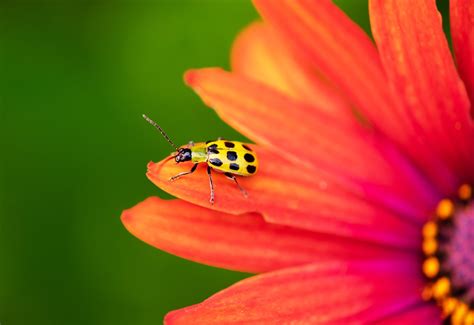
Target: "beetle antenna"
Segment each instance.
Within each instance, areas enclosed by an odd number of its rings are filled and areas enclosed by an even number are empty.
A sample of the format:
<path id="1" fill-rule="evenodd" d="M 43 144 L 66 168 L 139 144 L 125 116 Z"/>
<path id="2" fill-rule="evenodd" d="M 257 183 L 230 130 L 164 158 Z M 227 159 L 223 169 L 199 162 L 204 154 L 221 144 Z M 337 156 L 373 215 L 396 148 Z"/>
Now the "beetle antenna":
<path id="1" fill-rule="evenodd" d="M 148 115 L 142 114 L 143 118 L 157 129 L 168 142 L 168 143 L 178 151 L 179 148 L 177 147 L 163 130 L 158 124 L 147 116 Z"/>

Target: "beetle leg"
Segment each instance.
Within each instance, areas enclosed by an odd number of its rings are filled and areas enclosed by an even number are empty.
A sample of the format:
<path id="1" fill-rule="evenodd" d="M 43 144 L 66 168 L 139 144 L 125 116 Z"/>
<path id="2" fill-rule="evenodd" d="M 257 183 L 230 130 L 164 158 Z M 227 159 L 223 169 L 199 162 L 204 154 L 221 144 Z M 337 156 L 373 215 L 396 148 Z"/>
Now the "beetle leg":
<path id="1" fill-rule="evenodd" d="M 198 163 L 195 163 L 191 169 L 191 170 L 186 172 L 182 172 L 174 176 L 173 176 L 168 180 L 173 181 L 174 181 L 183 176 L 186 175 L 193 173 L 196 169 L 198 165 Z"/>
<path id="2" fill-rule="evenodd" d="M 240 185 L 237 180 L 236 176 L 230 173 L 226 172 L 227 173 L 224 173 L 227 178 L 234 181 L 244 197 L 247 198 L 248 196 L 248 194 L 246 190 L 240 186 Z"/>
<path id="3" fill-rule="evenodd" d="M 209 165 L 207 168 L 207 173 L 209 177 L 210 191 L 210 202 L 212 206 L 214 203 L 214 187 L 212 178 L 211 173 L 211 168 Z"/>

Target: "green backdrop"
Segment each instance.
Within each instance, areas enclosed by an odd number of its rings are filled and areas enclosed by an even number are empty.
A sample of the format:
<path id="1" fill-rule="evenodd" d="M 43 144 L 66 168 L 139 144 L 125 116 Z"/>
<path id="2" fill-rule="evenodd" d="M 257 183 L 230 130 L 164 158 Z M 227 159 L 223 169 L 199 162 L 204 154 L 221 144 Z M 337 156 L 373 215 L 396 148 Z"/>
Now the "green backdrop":
<path id="1" fill-rule="evenodd" d="M 159 251 L 139 241 L 124 229 L 119 218 L 121 211 L 152 195 L 169 197 L 149 182 L 144 175 L 147 161 L 164 158 L 172 150 L 156 131 L 140 117 L 145 112 L 158 121 L 177 144 L 223 137 L 238 140 L 245 139 L 217 118 L 182 81 L 182 74 L 189 67 L 228 66 L 228 54 L 232 41 L 239 30 L 258 16 L 248 1 L 227 0 L 187 1 L 47 1 L 3 1 L 0 6 L 0 324 L 5 325 L 28 324 L 159 324 L 167 311 L 200 302 L 208 296 L 248 275 L 195 264 Z M 367 3 L 359 0 L 338 0 L 339 4 L 364 27 L 368 28 Z"/>

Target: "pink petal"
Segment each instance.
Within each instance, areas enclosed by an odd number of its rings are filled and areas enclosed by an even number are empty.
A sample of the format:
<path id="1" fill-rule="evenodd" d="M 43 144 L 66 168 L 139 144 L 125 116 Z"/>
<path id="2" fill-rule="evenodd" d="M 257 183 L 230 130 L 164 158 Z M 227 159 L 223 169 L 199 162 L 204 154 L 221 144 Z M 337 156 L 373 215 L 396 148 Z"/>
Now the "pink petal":
<path id="1" fill-rule="evenodd" d="M 253 277 L 240 282 L 218 293 L 199 304 L 169 313 L 165 319 L 165 324 L 271 324 L 294 323 L 323 324 L 333 323 L 342 324 L 366 324 L 386 316 L 400 312 L 420 302 L 420 293 L 423 283 L 416 270 L 417 264 L 413 261 L 375 262 L 362 263 L 340 262 L 324 262 L 282 270 Z"/>
<path id="2" fill-rule="evenodd" d="M 232 215 L 200 207 L 181 200 L 164 200 L 152 197 L 123 212 L 122 221 L 127 229 L 138 238 L 155 247 L 190 260 L 214 266 L 246 272 L 262 272 L 309 263 L 314 261 L 339 259 L 347 261 L 382 258 L 411 258 L 411 254 L 376 245 L 363 243 L 355 239 L 346 239 L 335 236 L 301 230 L 289 227 L 268 224 L 258 214 Z"/>
<path id="3" fill-rule="evenodd" d="M 376 324 L 391 325 L 408 324 L 406 325 L 415 324 L 431 324 L 429 325 L 441 324 L 441 311 L 439 307 L 434 304 L 435 303 L 429 302 L 431 303 L 422 303 L 409 309 L 380 320 L 376 322 Z"/>
<path id="4" fill-rule="evenodd" d="M 474 113 L 472 109 L 472 104 L 474 101 L 474 2 L 471 0 L 450 0 L 450 14 L 451 32 L 458 70 L 465 84 L 471 103 L 471 113 Z"/>
<path id="5" fill-rule="evenodd" d="M 463 84 L 458 75 L 442 28 L 441 19 L 434 0 L 405 1 L 387 0 L 370 0 L 370 14 L 373 31 L 390 83 L 402 97 L 406 104 L 406 112 L 418 129 L 418 136 L 443 162 L 458 177 L 457 182 L 466 182 L 474 179 L 474 128 L 469 113 L 470 104 Z M 458 183 L 454 183 L 444 190 L 450 194 Z"/>

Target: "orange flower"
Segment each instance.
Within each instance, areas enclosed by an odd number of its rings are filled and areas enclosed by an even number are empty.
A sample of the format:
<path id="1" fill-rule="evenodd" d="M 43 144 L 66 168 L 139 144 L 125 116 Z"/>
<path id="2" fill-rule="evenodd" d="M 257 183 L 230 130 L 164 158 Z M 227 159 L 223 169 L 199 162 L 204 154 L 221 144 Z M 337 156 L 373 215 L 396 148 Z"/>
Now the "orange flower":
<path id="1" fill-rule="evenodd" d="M 454 64 L 434 1 L 370 0 L 370 15 L 376 48 L 367 35 L 329 0 L 255 0 L 255 5 L 265 21 L 251 24 L 236 40 L 232 53 L 232 73 L 214 68 L 187 71 L 185 80 L 225 121 L 254 141 L 260 164 L 258 175 L 238 180 L 250 195 L 246 200 L 233 183 L 223 177 L 215 177 L 216 203 L 210 207 L 207 177 L 204 167 L 172 184 L 167 179 L 191 166 L 166 160 L 148 165 L 148 178 L 159 187 L 181 199 L 168 201 L 152 197 L 123 213 L 122 222 L 132 234 L 155 247 L 198 262 L 239 271 L 262 273 L 238 283 L 199 304 L 172 312 L 166 316 L 166 323 L 190 324 L 269 323 L 365 323 L 377 321 L 387 324 L 436 324 L 444 317 L 456 324 L 474 324 L 474 261 L 472 241 L 474 234 L 474 206 L 470 184 L 474 184 L 474 126 L 469 110 L 474 94 L 474 2 L 469 0 L 451 0 L 451 28 L 458 70 Z"/>

